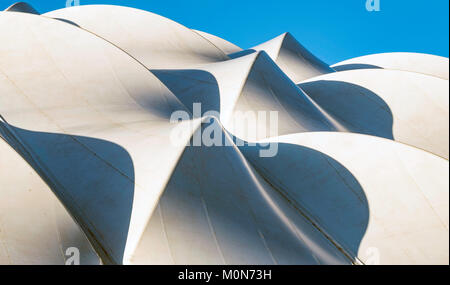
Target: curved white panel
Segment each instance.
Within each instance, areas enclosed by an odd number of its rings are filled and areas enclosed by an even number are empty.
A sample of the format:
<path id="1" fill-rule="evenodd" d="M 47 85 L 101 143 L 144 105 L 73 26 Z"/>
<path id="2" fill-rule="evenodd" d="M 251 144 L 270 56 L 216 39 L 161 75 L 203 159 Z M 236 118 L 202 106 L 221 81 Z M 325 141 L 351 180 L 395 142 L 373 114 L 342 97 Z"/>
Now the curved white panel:
<path id="1" fill-rule="evenodd" d="M 394 70 L 365 69 L 340 72 L 321 76 L 302 82 L 299 86 L 318 104 L 335 119 L 345 126 L 348 131 L 369 134 L 399 141 L 422 149 L 448 159 L 449 152 L 448 148 L 449 142 L 449 90 L 448 81 L 434 77 L 421 74 Z"/>
<path id="2" fill-rule="evenodd" d="M 356 69 L 376 69 L 380 68 L 385 69 L 399 70 L 420 73 L 437 77 L 448 80 L 449 78 L 449 59 L 443 57 L 427 54 L 414 53 L 398 52 L 393 53 L 385 53 L 369 55 L 354 58 L 337 63 L 332 66 L 336 71 L 340 71 Z"/>
<path id="3" fill-rule="evenodd" d="M 172 68 L 181 68 L 188 65 L 226 60 L 228 57 L 218 48 L 195 32 L 179 24 L 161 16 L 145 11 L 131 8 L 107 5 L 87 5 L 67 8 L 43 14 L 48 17 L 67 20 L 113 43 L 137 59 L 147 67 L 151 69 Z"/>

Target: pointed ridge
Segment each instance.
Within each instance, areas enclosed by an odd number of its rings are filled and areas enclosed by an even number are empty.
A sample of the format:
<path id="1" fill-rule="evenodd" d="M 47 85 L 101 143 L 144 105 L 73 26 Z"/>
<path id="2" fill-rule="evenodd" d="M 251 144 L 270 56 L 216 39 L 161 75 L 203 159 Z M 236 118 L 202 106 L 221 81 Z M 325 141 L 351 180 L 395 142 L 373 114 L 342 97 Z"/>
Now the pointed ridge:
<path id="1" fill-rule="evenodd" d="M 325 63 L 315 56 L 299 43 L 291 33 L 286 32 L 249 50 L 264 50 L 296 84 L 297 83 L 304 80 L 319 75 L 334 72 L 334 70 Z"/>
<path id="2" fill-rule="evenodd" d="M 283 42 L 281 48 L 280 46 L 280 50 L 290 43 L 297 45 L 297 51 L 301 53 L 304 57 L 308 59 L 312 62 L 316 62 L 321 64 L 328 72 L 333 72 L 334 70 L 328 65 L 320 59 L 313 54 L 298 41 L 290 32 L 287 32 L 283 34 Z"/>
<path id="3" fill-rule="evenodd" d="M 239 116 L 245 114 L 249 111 L 253 112 L 266 111 L 264 112 L 276 111 L 279 119 L 278 123 L 279 131 L 282 134 L 297 132 L 312 131 L 334 131 L 338 129 L 326 113 L 317 106 L 308 95 L 295 85 L 283 71 L 276 64 L 265 51 L 259 51 L 254 58 L 247 75 L 237 96 L 233 105 L 233 112 L 229 119 L 224 121 L 226 126 L 239 137 L 250 140 L 255 139 L 248 137 L 245 131 L 241 132 L 234 127 L 241 125 Z M 261 135 L 257 135 L 257 139 L 261 139 L 267 137 L 269 129 L 266 122 L 256 122 L 260 131 L 266 129 L 266 133 Z M 251 129 L 248 129 L 248 134 L 250 134 Z M 271 136 L 279 134 L 271 134 Z"/>

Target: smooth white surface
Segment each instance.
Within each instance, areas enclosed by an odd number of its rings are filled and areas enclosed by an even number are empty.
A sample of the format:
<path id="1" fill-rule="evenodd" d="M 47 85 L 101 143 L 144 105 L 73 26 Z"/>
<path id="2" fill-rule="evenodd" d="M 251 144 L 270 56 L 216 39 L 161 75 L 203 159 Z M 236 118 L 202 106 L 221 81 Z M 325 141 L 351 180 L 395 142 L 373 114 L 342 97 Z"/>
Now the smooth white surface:
<path id="1" fill-rule="evenodd" d="M 234 44 L 221 38 L 211 34 L 202 31 L 194 30 L 196 32 L 222 50 L 225 54 L 229 54 L 237 52 L 242 51 L 242 49 Z"/>
<path id="2" fill-rule="evenodd" d="M 109 41 L 122 49 L 138 60 L 149 69 L 174 68 L 181 68 L 188 65 L 226 60 L 228 57 L 216 46 L 195 32 L 179 24 L 161 16 L 145 11 L 132 8 L 107 5 L 87 5 L 85 6 L 71 7 L 45 13 L 44 16 L 67 20 Z"/>
<path id="3" fill-rule="evenodd" d="M 276 186 L 285 191 L 288 197 L 297 203 L 342 246 L 357 256 L 364 264 L 371 256 L 369 248 L 378 249 L 381 264 L 449 264 L 449 237 L 448 233 L 449 221 L 449 168 L 448 161 L 417 149 L 387 140 L 366 135 L 324 132 L 287 135 L 278 138 L 280 151 L 276 157 L 268 159 L 257 158 L 254 151 L 244 149 L 243 154 Z"/>
<path id="4" fill-rule="evenodd" d="M 374 69 L 365 69 L 340 72 L 324 75 L 302 82 L 299 86 L 318 104 L 329 114 L 349 131 L 373 135 L 391 139 L 417 147 L 448 159 L 449 155 L 449 86 L 447 80 L 421 74 L 401 71 Z"/>
<path id="5" fill-rule="evenodd" d="M 448 80 L 449 78 L 449 59 L 447 58 L 433 55 L 416 53 L 397 52 L 393 53 L 385 53 L 363 56 L 342 61 L 331 66 L 338 71 L 367 68 L 371 69 L 376 68 L 399 70 L 420 73 L 437 77 Z"/>

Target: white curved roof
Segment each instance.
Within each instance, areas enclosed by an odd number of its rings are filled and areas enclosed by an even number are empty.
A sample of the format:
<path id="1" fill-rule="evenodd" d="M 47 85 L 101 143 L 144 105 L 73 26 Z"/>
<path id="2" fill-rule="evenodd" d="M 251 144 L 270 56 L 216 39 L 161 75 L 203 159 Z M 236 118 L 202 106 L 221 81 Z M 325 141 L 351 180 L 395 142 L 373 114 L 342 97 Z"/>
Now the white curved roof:
<path id="1" fill-rule="evenodd" d="M 444 57 L 427 54 L 400 52 L 396 52 L 392 53 L 385 53 L 368 55 L 350 59 L 337 63 L 331 66 L 337 71 L 340 71 L 356 69 L 364 69 L 368 68 L 370 69 L 377 68 L 397 70 L 408 71 L 430 75 L 448 80 L 449 78 L 449 59 Z"/>
<path id="2" fill-rule="evenodd" d="M 0 14 L 0 169 L 8 169 L 0 173 L 0 244 L 0 264 L 63 264 L 66 260 L 65 249 L 79 247 L 81 264 L 326 264 L 448 264 L 448 189 L 448 81 L 421 73 L 393 70 L 357 70 L 334 72 L 307 51 L 288 34 L 256 48 L 256 52 L 229 57 L 224 54 L 236 49 L 215 36 L 191 30 L 162 17 L 141 10 L 112 6 L 81 6 L 54 11 L 43 15 L 9 11 Z M 277 112 L 276 133 L 271 121 L 256 119 L 256 125 L 249 125 L 242 113 L 255 114 Z M 194 144 L 212 129 L 222 145 Z M 261 157 L 265 142 L 272 142 L 277 151 L 273 157 Z M 186 121 L 175 123 L 169 120 L 175 112 L 186 112 Z M 201 103 L 202 113 L 198 114 L 194 103 Z M 247 141 L 242 146 L 237 138 Z"/>
<path id="3" fill-rule="evenodd" d="M 145 11 L 132 8 L 107 5 L 87 5 L 66 8 L 45 13 L 44 16 L 67 20 L 109 41 L 122 49 L 151 69 L 170 68 L 180 68 L 188 65 L 225 60 L 229 58 L 216 46 L 195 32 L 179 24 L 161 16 Z"/>
<path id="4" fill-rule="evenodd" d="M 252 149 L 244 149 L 243 154 L 251 153 L 247 157 L 270 181 L 296 203 L 341 245 L 365 264 L 371 257 L 371 250 L 375 249 L 380 253 L 380 264 L 448 264 L 448 246 L 449 242 L 448 229 L 449 218 L 448 205 L 448 161 L 417 149 L 387 140 L 365 135 L 327 132 L 294 134 L 277 138 L 279 145 L 278 155 L 270 159 L 257 157 Z"/>
<path id="5" fill-rule="evenodd" d="M 216 36 L 202 31 L 194 30 L 196 32 L 222 50 L 225 54 L 229 54 L 237 52 L 242 51 L 242 49 L 234 44 L 228 41 Z"/>
<path id="6" fill-rule="evenodd" d="M 46 171 L 45 175 L 53 178 L 58 186 L 53 190 L 68 199 L 62 202 L 68 207 L 72 207 L 73 215 L 86 222 L 82 227 L 95 235 L 91 240 L 96 239 L 107 252 L 98 254 L 107 262 L 122 262 L 128 230 L 134 231 L 134 223 L 130 224 L 132 211 L 140 211 L 139 202 L 146 205 L 137 219 L 136 231 L 139 231 L 139 221 L 152 213 L 151 200 L 159 196 L 157 189 L 164 184 L 164 164 L 171 169 L 171 157 L 177 157 L 177 149 L 167 145 L 167 153 L 150 151 L 146 154 L 133 152 L 145 148 L 152 149 L 151 144 L 160 145 L 173 125 L 167 121 L 173 111 L 184 108 L 174 95 L 141 64 L 111 44 L 72 25 L 57 20 L 21 13 L 7 13 L 0 14 L 0 38 L 3 44 L 0 48 L 2 55 L 8 53 L 0 63 L 1 114 L 32 153 L 38 157 Z M 92 175 L 84 178 L 82 187 L 77 182 L 90 167 Z M 149 171 L 163 172 L 151 180 L 146 179 Z M 80 192 L 79 186 L 86 191 L 94 187 L 97 194 Z M 151 163 L 160 154 L 168 164 L 158 161 Z M 105 195 L 112 195 L 106 204 L 100 202 Z M 55 151 L 55 144 L 60 146 L 64 156 Z M 149 143 L 149 136 L 152 132 L 158 134 Z M 99 177 L 108 177 L 108 181 L 100 182 Z M 6 24 L 15 26 L 14 30 L 8 29 Z M 118 203 L 123 206 L 122 213 L 118 209 Z M 139 159 L 144 168 L 137 167 Z M 78 167 L 72 159 L 79 160 Z M 34 46 L 30 53 L 29 46 Z M 66 165 L 65 160 L 72 161 Z"/>
<path id="7" fill-rule="evenodd" d="M 302 82 L 299 86 L 318 104 L 329 114 L 349 131 L 379 136 L 408 144 L 422 149 L 448 159 L 449 131 L 449 89 L 447 80 L 416 73 L 393 70 L 371 69 L 338 72 L 321 76 Z"/>

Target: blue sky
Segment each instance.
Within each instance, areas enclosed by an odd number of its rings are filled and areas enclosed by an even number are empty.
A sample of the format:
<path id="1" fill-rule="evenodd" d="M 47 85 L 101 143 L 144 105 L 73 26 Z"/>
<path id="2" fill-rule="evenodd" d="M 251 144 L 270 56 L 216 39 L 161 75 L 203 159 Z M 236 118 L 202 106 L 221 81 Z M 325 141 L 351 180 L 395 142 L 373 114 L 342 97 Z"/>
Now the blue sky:
<path id="1" fill-rule="evenodd" d="M 366 0 L 217 0 L 108 0 L 103 1 L 80 0 L 80 4 L 112 4 L 140 8 L 172 19 L 188 27 L 208 32 L 224 38 L 244 48 L 248 48 L 272 38 L 288 30 L 307 48 L 329 64 L 353 57 L 374 53 L 402 51 L 427 53 L 449 57 L 449 0 L 380 0 L 381 12 L 368 12 L 365 5 Z M 41 13 L 65 7 L 66 0 L 29 0 L 28 3 Z M 0 0 L 0 11 L 17 1 Z"/>

